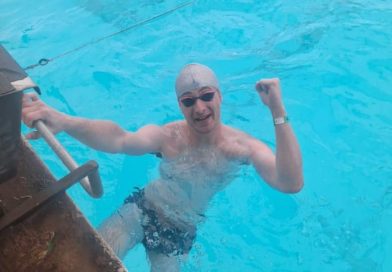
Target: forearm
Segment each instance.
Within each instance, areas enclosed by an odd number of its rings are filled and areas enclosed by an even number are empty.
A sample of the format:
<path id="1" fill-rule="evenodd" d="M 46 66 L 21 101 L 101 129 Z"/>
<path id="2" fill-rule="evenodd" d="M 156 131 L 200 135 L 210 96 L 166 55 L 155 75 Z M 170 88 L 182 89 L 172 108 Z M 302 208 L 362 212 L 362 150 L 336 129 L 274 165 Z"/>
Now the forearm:
<path id="1" fill-rule="evenodd" d="M 269 176 L 271 184 L 278 189 L 285 192 L 292 193 L 298 192 L 303 187 L 302 160 L 298 143 L 291 127 L 289 123 L 284 123 L 275 125 L 276 143 L 276 155 L 270 167 L 268 167 L 270 174 Z M 255 87 L 259 94 L 263 103 L 270 109 L 273 118 L 276 118 L 286 116 L 286 113 L 283 102 L 281 97 L 280 82 L 278 78 L 274 78 L 272 79 L 263 79 L 257 82 Z"/>
<path id="2" fill-rule="evenodd" d="M 81 118 L 69 116 L 64 116 L 63 123 L 63 130 L 67 133 L 81 142 L 93 148 L 101 151 L 113 153 L 117 153 L 121 151 L 121 139 L 125 132 L 124 130 L 114 123 L 110 121 L 102 120 L 92 120 Z"/>
<path id="3" fill-rule="evenodd" d="M 284 124 L 277 125 L 275 126 L 276 144 L 276 173 L 277 181 L 282 189 L 283 188 L 289 192 L 298 192 L 303 187 L 302 159 L 300 149 L 298 143 L 291 126 L 289 122 Z M 278 110 L 271 112 L 274 118 L 287 115 L 283 107 Z"/>

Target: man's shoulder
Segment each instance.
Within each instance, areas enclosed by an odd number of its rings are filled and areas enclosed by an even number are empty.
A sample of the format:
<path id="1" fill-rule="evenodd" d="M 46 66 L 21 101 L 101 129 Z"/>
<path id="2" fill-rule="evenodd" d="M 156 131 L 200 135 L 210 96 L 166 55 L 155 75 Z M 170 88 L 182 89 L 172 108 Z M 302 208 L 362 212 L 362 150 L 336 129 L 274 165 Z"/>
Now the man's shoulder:
<path id="1" fill-rule="evenodd" d="M 175 129 L 179 127 L 182 127 L 185 123 L 185 121 L 183 120 L 176 120 L 178 121 L 173 121 L 165 124 L 161 127 L 168 129 Z"/>
<path id="2" fill-rule="evenodd" d="M 239 129 L 229 126 L 225 125 L 224 128 L 224 138 L 225 138 L 224 142 L 243 146 L 244 147 L 251 148 L 255 146 L 255 145 L 264 144 L 262 141 L 251 135 Z"/>
<path id="3" fill-rule="evenodd" d="M 185 121 L 181 120 L 177 121 L 174 121 L 166 124 L 162 126 L 162 130 L 163 129 L 165 133 L 171 134 L 174 131 L 178 132 L 181 129 L 185 126 Z"/>
<path id="4" fill-rule="evenodd" d="M 162 129 L 166 138 L 166 139 L 170 140 L 182 138 L 181 136 L 184 134 L 184 128 L 186 125 L 185 121 L 181 120 L 177 121 L 174 121 L 166 124 L 162 126 Z"/>
<path id="5" fill-rule="evenodd" d="M 249 139 L 253 138 L 252 136 L 241 130 L 233 127 L 232 126 L 224 125 L 223 127 L 224 131 L 224 135 L 229 137 L 230 138 L 236 138 L 246 140 L 244 139 Z"/>

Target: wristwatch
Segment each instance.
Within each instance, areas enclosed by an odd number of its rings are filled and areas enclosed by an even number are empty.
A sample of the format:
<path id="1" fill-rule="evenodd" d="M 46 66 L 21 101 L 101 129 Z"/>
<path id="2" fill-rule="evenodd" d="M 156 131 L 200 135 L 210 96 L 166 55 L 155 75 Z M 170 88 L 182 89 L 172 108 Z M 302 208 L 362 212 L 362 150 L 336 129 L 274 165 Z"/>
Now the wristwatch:
<path id="1" fill-rule="evenodd" d="M 284 124 L 289 122 L 289 117 L 287 116 L 283 116 L 279 117 L 275 118 L 274 117 L 273 122 L 275 126 L 278 125 Z"/>

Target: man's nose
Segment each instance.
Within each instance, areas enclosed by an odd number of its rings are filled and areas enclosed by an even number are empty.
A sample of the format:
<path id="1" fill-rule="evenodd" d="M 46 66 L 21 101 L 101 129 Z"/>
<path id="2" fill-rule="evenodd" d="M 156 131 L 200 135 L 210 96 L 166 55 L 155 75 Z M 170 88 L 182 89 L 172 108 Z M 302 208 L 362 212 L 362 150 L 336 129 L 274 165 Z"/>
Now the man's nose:
<path id="1" fill-rule="evenodd" d="M 205 102 L 200 99 L 197 99 L 195 102 L 194 108 L 196 112 L 201 113 L 205 111 L 207 109 L 206 104 Z"/>

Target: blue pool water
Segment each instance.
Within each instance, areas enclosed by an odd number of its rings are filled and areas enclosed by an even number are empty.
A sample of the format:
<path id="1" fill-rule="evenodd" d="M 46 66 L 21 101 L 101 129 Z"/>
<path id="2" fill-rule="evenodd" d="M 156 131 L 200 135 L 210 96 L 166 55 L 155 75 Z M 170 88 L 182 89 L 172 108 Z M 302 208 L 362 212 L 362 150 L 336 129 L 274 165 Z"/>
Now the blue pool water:
<path id="1" fill-rule="evenodd" d="M 42 99 L 58 109 L 73 115 L 114 120 L 126 129 L 134 130 L 146 123 L 162 124 L 182 118 L 172 89 L 176 72 L 187 62 L 200 62 L 211 66 L 220 78 L 223 92 L 222 119 L 227 124 L 241 129 L 261 139 L 274 148 L 274 136 L 269 113 L 259 100 L 253 88 L 254 82 L 262 77 L 281 77 L 284 101 L 302 149 L 304 164 L 305 188 L 297 195 L 285 195 L 271 189 L 249 168 L 244 168 L 240 177 L 214 198 L 207 212 L 208 221 L 200 226 L 196 243 L 182 271 L 392 271 L 392 150 L 392 1 L 349 0 L 290 1 L 280 0 L 252 1 L 201 1 L 174 13 L 71 54 L 28 72 L 43 90 Z M 35 63 L 42 57 L 50 58 L 69 50 L 175 7 L 182 1 L 121 1 L 93 0 L 19 1 L 3 0 L 0 4 L 0 41 L 23 66 Z M 106 154 L 89 149 L 66 135 L 60 133 L 59 138 L 80 163 L 90 159 L 98 160 L 106 194 L 99 200 L 92 200 L 78 187 L 68 192 L 93 225 L 97 226 L 118 207 L 135 186 L 141 187 L 156 177 L 158 160 L 151 156 L 133 157 Z M 33 146 L 58 178 L 66 174 L 65 170 L 43 141 L 34 141 Z M 142 245 L 128 253 L 125 262 L 130 271 L 149 271 Z"/>

